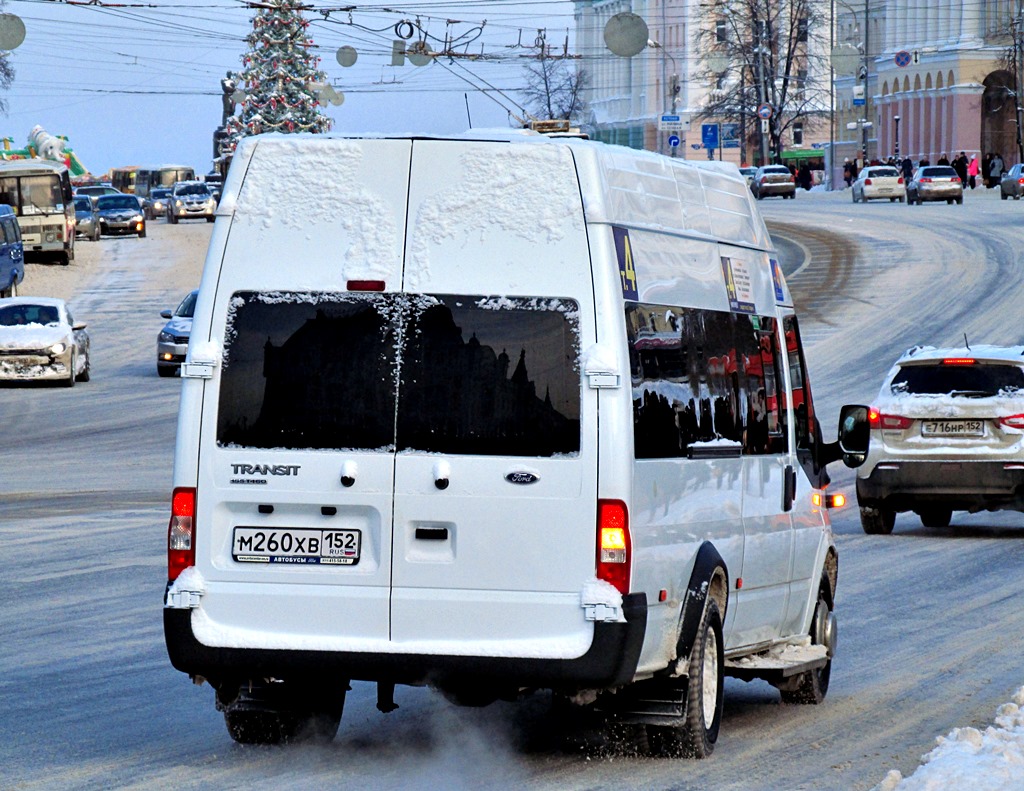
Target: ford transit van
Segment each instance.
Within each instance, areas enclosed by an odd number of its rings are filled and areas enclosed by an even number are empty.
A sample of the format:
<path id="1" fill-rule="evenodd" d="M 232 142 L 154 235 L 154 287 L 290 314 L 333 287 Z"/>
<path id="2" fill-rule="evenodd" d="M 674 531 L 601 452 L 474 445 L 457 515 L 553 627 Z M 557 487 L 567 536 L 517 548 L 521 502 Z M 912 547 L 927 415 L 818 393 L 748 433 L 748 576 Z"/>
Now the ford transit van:
<path id="1" fill-rule="evenodd" d="M 393 710 L 395 685 L 431 685 L 459 704 L 478 705 L 543 689 L 619 721 L 645 724 L 657 748 L 701 757 L 713 751 L 722 717 L 723 675 L 768 679 L 792 702 L 817 703 L 826 695 L 836 643 L 835 604 L 838 562 L 825 503 L 825 459 L 793 302 L 746 181 L 731 164 L 688 162 L 589 141 L 506 131 L 451 138 L 264 135 L 242 141 L 228 175 L 203 273 L 182 385 L 168 540 L 169 580 L 164 609 L 166 643 L 174 667 L 213 686 L 231 736 L 241 742 L 289 741 L 305 731 L 334 736 L 350 680 L 376 682 L 380 710 Z"/>

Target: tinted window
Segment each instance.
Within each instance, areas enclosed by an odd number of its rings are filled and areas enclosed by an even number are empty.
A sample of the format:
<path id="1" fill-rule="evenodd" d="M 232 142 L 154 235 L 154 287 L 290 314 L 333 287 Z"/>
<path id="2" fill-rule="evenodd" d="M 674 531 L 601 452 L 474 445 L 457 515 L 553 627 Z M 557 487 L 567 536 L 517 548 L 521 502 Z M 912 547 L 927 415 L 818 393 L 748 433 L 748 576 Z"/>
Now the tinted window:
<path id="1" fill-rule="evenodd" d="M 891 389 L 894 394 L 940 395 L 949 394 L 954 396 L 981 397 L 1000 395 L 1015 395 L 1024 389 L 1024 370 L 1020 366 L 993 364 L 958 365 L 930 364 L 932 365 L 902 365 L 891 385 Z"/>
<path id="2" fill-rule="evenodd" d="M 77 197 L 74 199 L 74 203 L 76 211 L 91 212 L 92 208 L 91 199 L 87 196 L 82 197 Z"/>
<path id="3" fill-rule="evenodd" d="M 787 168 L 783 166 L 775 166 L 771 167 L 765 167 L 762 169 L 763 173 L 768 174 L 783 174 L 790 175 L 791 171 Z"/>
<path id="4" fill-rule="evenodd" d="M 580 377 L 578 365 L 578 306 L 571 301 L 467 296 L 414 296 L 390 294 L 239 294 L 234 297 L 226 340 L 218 423 L 218 442 L 254 447 L 387 449 L 489 455 L 549 456 L 579 451 Z"/>
<path id="5" fill-rule="evenodd" d="M 186 296 L 176 309 L 173 315 L 180 317 L 186 317 L 190 318 L 194 317 L 194 312 L 197 300 L 198 292 L 192 292 Z"/>
<path id="6" fill-rule="evenodd" d="M 958 177 L 956 171 L 951 167 L 927 167 L 922 169 L 921 175 L 934 178 L 939 177 Z"/>
<path id="7" fill-rule="evenodd" d="M 202 184 L 192 184 L 188 185 L 185 185 L 175 188 L 175 195 L 199 195 L 206 196 L 210 195 L 209 188 Z"/>
<path id="8" fill-rule="evenodd" d="M 882 169 L 871 169 L 865 176 L 871 178 L 892 177 L 899 177 L 901 174 L 894 168 L 884 168 Z"/>
<path id="9" fill-rule="evenodd" d="M 97 210 L 122 209 L 127 209 L 138 210 L 139 206 L 138 201 L 134 196 L 126 195 L 107 195 L 99 198 L 97 202 Z"/>
<path id="10" fill-rule="evenodd" d="M 743 314 L 648 305 L 629 305 L 625 313 L 629 335 L 634 421 L 634 447 L 636 458 L 661 458 L 684 457 L 691 446 L 723 439 L 741 444 L 743 453 L 773 453 L 785 450 L 784 422 L 780 419 L 777 383 L 783 381 L 777 372 L 778 348 L 774 319 Z"/>

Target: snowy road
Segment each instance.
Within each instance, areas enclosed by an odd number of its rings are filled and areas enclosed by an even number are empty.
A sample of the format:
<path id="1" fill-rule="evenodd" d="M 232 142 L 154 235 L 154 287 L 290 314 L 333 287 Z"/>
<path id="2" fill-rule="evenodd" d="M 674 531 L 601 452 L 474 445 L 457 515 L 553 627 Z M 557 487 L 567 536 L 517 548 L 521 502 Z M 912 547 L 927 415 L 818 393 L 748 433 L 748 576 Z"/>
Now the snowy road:
<path id="1" fill-rule="evenodd" d="M 371 685 L 354 683 L 337 740 L 328 747 L 246 749 L 231 743 L 207 687 L 194 687 L 166 661 L 160 608 L 165 576 L 164 546 L 178 382 L 156 377 L 154 356 L 160 309 L 172 306 L 197 282 L 210 225 L 153 223 L 148 238 L 82 243 L 78 261 L 68 268 L 31 266 L 22 292 L 70 296 L 78 318 L 88 322 L 94 348 L 93 381 L 73 388 L 0 388 L 0 499 L 0 702 L 0 787 L 20 789 L 89 788 L 304 788 L 781 789 L 871 789 L 893 767 L 909 775 L 937 736 L 957 726 L 983 726 L 1024 681 L 1020 648 L 1024 614 L 1017 598 L 1024 551 L 1024 514 L 955 515 L 950 530 L 925 530 L 913 516 L 899 515 L 893 536 L 865 536 L 853 507 L 834 515 L 840 558 L 839 601 L 840 645 L 828 699 L 819 707 L 782 706 L 773 687 L 729 681 L 721 738 L 711 760 L 696 762 L 564 751 L 546 728 L 544 697 L 477 710 L 455 708 L 428 690 L 398 688 L 398 712 L 379 715 Z M 803 312 L 814 391 L 828 438 L 841 403 L 868 403 L 898 352 L 915 343 L 1020 342 L 1024 206 L 975 192 L 960 206 L 851 205 L 848 194 L 812 194 L 760 204 L 773 230 L 812 256 L 806 267 L 789 280 Z M 852 473 L 837 466 L 834 486 L 852 495 Z"/>

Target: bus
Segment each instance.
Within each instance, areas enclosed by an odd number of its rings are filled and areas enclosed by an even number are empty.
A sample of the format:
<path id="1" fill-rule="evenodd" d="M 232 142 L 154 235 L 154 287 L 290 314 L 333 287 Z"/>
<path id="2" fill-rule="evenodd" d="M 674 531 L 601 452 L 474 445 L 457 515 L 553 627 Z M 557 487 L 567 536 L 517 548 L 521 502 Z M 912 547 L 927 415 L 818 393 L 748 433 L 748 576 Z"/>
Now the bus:
<path id="1" fill-rule="evenodd" d="M 126 166 L 112 169 L 110 173 L 110 181 L 113 187 L 124 193 L 135 194 L 136 176 L 140 166 Z"/>
<path id="2" fill-rule="evenodd" d="M 195 173 L 193 168 L 185 166 L 173 165 L 166 165 L 161 167 L 149 168 L 139 168 L 136 173 L 135 186 L 135 194 L 141 198 L 148 198 L 150 190 L 154 188 L 172 188 L 177 181 L 190 181 L 195 179 Z"/>
<path id="3" fill-rule="evenodd" d="M 23 241 L 26 260 L 55 260 L 64 265 L 74 259 L 74 247 L 76 219 L 69 170 L 63 163 L 38 159 L 0 161 L 0 203 L 9 204 L 17 215 Z"/>

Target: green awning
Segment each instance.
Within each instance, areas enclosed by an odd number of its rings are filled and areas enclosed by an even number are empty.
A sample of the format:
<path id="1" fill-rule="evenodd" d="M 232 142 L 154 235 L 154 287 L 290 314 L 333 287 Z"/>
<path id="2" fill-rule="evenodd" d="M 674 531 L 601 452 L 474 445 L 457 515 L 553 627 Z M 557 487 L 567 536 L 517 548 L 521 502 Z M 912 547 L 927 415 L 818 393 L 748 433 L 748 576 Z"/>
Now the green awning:
<path id="1" fill-rule="evenodd" d="M 793 149 L 782 152 L 782 160 L 791 160 L 814 159 L 823 158 L 825 154 L 824 150 L 814 149 Z"/>

